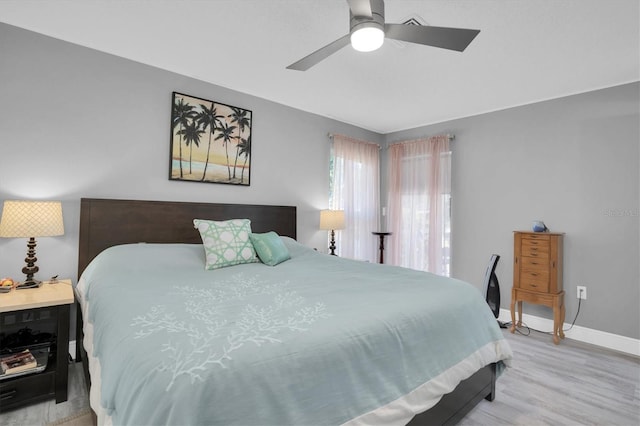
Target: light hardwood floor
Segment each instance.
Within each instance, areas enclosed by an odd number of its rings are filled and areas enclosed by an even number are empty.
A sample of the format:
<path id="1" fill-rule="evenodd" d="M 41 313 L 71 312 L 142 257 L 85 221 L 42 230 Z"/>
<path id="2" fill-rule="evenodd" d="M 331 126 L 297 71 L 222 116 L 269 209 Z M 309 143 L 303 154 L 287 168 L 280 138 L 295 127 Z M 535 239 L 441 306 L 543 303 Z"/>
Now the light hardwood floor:
<path id="1" fill-rule="evenodd" d="M 88 394 L 84 382 L 83 372 L 81 363 L 72 363 L 69 367 L 69 376 L 68 399 L 65 403 L 56 404 L 54 399 L 12 410 L 0 414 L 0 425 L 5 426 L 42 426 L 60 419 L 62 419 L 89 408 Z"/>
<path id="2" fill-rule="evenodd" d="M 640 359 L 635 357 L 569 339 L 562 340 L 558 346 L 553 344 L 551 335 L 534 332 L 527 336 L 504 332 L 514 352 L 512 366 L 496 381 L 497 395 L 493 402 L 483 401 L 459 423 L 464 426 L 485 425 L 623 425 L 636 426 L 640 424 Z"/>
<path id="3" fill-rule="evenodd" d="M 550 335 L 533 332 L 530 336 L 513 335 L 505 330 L 505 335 L 513 348 L 515 358 L 511 367 L 497 381 L 497 397 L 493 402 L 483 401 L 460 422 L 462 426 L 491 425 L 623 425 L 636 426 L 640 424 L 640 359 L 601 348 L 566 339 L 556 346 L 552 342 Z M 0 415 L 0 425 L 43 425 L 71 415 L 89 406 L 80 364 L 73 364 L 70 369 L 69 401 L 60 404 L 50 401 L 11 411 Z"/>

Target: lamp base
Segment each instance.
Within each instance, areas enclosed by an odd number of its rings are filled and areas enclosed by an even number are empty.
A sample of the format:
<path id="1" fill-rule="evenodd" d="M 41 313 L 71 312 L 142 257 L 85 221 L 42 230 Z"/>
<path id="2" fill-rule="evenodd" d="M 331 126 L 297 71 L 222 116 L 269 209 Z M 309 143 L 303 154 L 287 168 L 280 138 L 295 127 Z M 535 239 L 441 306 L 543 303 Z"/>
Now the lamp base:
<path id="1" fill-rule="evenodd" d="M 16 289 L 36 288 L 40 286 L 42 282 L 39 280 L 34 279 L 34 276 L 39 270 L 38 266 L 35 265 L 37 261 L 36 253 L 35 248 L 37 244 L 35 239 L 36 238 L 32 237 L 28 240 L 27 245 L 28 249 L 26 259 L 25 257 L 26 266 L 22 268 L 22 272 L 26 275 L 26 279 L 22 282 L 17 285 Z"/>
<path id="2" fill-rule="evenodd" d="M 329 249 L 330 251 L 330 255 L 337 256 L 335 253 L 336 246 L 335 243 L 335 231 L 333 230 L 331 230 L 331 237 Z"/>

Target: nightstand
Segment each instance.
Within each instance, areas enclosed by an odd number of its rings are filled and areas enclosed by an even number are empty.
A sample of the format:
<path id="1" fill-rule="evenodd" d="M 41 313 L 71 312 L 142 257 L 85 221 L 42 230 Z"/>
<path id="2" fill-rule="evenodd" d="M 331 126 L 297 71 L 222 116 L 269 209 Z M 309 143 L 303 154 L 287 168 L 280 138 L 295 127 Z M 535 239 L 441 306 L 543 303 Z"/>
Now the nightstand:
<path id="1" fill-rule="evenodd" d="M 37 289 L 12 290 L 8 293 L 0 293 L 0 353 L 19 350 L 21 348 L 38 348 L 49 347 L 49 355 L 46 369 L 41 372 L 0 380 L 0 412 L 22 405 L 55 397 L 56 403 L 67 401 L 69 328 L 70 306 L 75 300 L 71 280 L 64 279 L 52 284 L 46 281 Z"/>

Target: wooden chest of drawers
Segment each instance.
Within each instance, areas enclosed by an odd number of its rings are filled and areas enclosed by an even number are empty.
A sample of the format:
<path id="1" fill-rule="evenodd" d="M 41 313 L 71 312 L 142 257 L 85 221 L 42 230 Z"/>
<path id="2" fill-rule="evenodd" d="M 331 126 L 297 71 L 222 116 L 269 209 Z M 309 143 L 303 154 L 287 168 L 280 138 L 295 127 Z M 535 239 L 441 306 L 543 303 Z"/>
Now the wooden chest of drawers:
<path id="1" fill-rule="evenodd" d="M 514 275 L 512 291 L 511 310 L 512 321 L 511 332 L 514 333 L 516 326 L 522 325 L 522 302 L 545 305 L 554 309 L 554 343 L 559 343 L 560 338 L 564 338 L 562 327 L 564 320 L 564 292 L 562 286 L 563 233 L 540 233 L 536 232 L 514 231 L 514 263 L 513 267 Z M 516 303 L 519 311 L 518 321 L 516 324 Z"/>

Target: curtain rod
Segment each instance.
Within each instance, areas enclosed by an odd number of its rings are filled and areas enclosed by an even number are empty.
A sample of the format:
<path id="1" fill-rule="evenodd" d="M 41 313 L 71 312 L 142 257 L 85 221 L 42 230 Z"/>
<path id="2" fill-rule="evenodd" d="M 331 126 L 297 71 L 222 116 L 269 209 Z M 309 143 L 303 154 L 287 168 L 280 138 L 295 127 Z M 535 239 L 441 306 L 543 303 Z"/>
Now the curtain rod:
<path id="1" fill-rule="evenodd" d="M 373 142 L 361 140 L 356 138 L 352 138 L 347 136 L 344 136 L 350 139 L 356 140 L 366 144 L 375 145 L 379 147 L 379 149 L 382 149 L 382 146 L 380 144 Z M 330 132 L 326 134 L 331 142 L 334 138 L 334 134 Z"/>
<path id="2" fill-rule="evenodd" d="M 449 141 L 451 141 L 455 140 L 455 134 L 446 134 L 447 138 L 448 136 Z M 334 134 L 329 132 L 327 135 L 330 138 L 328 139 L 333 139 L 334 135 Z M 392 142 L 392 144 L 395 143 L 403 143 L 400 141 L 396 142 Z"/>
<path id="3" fill-rule="evenodd" d="M 401 141 L 394 141 L 389 143 L 388 145 L 399 144 L 411 142 L 420 138 L 415 138 L 411 140 Z M 455 134 L 445 134 L 446 137 L 447 135 L 448 140 L 451 141 L 455 140 Z M 423 137 L 427 139 L 430 137 L 434 137 L 432 136 L 430 136 L 428 137 Z"/>

